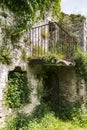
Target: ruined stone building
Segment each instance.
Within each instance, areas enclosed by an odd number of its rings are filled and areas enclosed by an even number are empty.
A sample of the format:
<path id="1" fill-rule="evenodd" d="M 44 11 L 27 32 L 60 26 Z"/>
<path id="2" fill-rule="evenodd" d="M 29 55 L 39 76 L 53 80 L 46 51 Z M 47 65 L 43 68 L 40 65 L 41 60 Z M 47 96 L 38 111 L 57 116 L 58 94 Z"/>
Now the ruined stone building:
<path id="1" fill-rule="evenodd" d="M 38 86 L 40 88 L 45 87 L 47 91 L 51 90 L 50 96 L 47 98 L 50 100 L 55 100 L 60 101 L 66 99 L 67 101 L 74 102 L 79 101 L 82 97 L 86 98 L 87 94 L 85 80 L 75 73 L 75 63 L 73 62 L 74 58 L 74 51 L 76 43 L 76 42 L 73 37 L 68 34 L 63 28 L 59 26 L 59 24 L 55 22 L 50 22 L 52 21 L 47 18 L 42 22 L 38 22 L 31 30 L 26 32 L 18 39 L 13 38 L 10 34 L 11 33 L 13 28 L 11 28 L 14 23 L 15 26 L 15 17 L 13 13 L 6 9 L 4 9 L 0 8 L 0 126 L 1 126 L 5 123 L 5 119 L 8 115 L 15 114 L 15 111 L 10 107 L 6 106 L 6 104 L 4 100 L 6 88 L 9 81 L 9 77 L 11 73 L 18 72 L 22 73 L 26 72 L 26 77 L 29 83 L 32 87 L 32 91 L 30 96 L 31 102 L 23 105 L 22 106 L 19 110 L 19 112 L 24 112 L 30 114 L 31 114 L 35 107 L 39 104 L 40 104 L 40 100 L 38 97 L 37 90 Z M 87 47 L 87 43 L 86 45 L 87 40 L 86 31 L 87 33 L 86 22 L 82 23 L 80 27 L 80 24 L 76 32 L 79 36 L 79 32 L 81 34 L 81 38 L 79 42 L 83 51 L 86 51 Z M 52 53 L 56 54 L 58 53 L 59 55 L 58 60 L 55 55 L 51 56 Z M 49 78 L 41 77 L 44 73 Z M 43 81 L 44 79 L 46 85 L 44 86 L 43 85 Z"/>

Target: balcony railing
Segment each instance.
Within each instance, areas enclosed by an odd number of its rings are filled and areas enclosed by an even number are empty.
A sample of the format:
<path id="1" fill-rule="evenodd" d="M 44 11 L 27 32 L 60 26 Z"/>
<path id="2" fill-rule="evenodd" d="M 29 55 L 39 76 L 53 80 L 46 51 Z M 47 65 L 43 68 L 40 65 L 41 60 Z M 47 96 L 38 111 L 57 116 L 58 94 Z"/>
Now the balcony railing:
<path id="1" fill-rule="evenodd" d="M 77 44 L 74 38 L 69 35 L 68 32 L 63 29 L 58 23 L 54 22 L 48 22 L 50 23 L 46 24 L 32 28 L 29 34 L 30 44 L 30 52 L 31 58 L 40 58 L 44 56 L 50 54 L 48 53 L 55 54 L 62 54 L 64 55 L 64 59 L 66 60 L 70 60 L 74 58 L 74 54 L 76 45 Z"/>

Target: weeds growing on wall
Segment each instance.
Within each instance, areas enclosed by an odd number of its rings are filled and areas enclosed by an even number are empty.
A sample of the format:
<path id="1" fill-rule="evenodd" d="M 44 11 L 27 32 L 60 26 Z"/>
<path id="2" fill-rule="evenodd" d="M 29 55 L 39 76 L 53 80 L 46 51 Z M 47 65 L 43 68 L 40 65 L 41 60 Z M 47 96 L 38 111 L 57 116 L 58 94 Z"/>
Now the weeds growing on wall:
<path id="1" fill-rule="evenodd" d="M 59 59 L 64 59 L 65 55 L 63 53 L 53 54 L 55 53 L 51 54 L 50 53 L 47 55 L 42 57 L 43 61 L 46 63 L 58 64 L 57 63 Z"/>
<path id="2" fill-rule="evenodd" d="M 30 95 L 32 90 L 30 82 L 29 84 L 26 76 L 26 73 L 22 72 L 10 72 L 9 75 L 8 82 L 5 92 L 5 99 L 6 103 L 8 106 L 9 107 L 14 109 L 15 108 L 19 108 L 23 105 L 25 105 L 25 104 L 30 102 Z"/>
<path id="3" fill-rule="evenodd" d="M 1 0 L 0 3 L 0 7 L 4 8 L 2 9 L 7 8 L 14 13 L 15 21 L 16 22 L 15 26 L 13 25 L 12 24 L 11 31 L 12 40 L 14 39 L 21 34 L 22 34 L 33 26 L 36 21 L 43 19 L 44 15 L 47 12 L 45 11 L 50 11 L 51 8 L 51 12 L 54 13 L 52 14 L 56 16 L 56 12 L 58 12 L 59 14 L 60 10 L 60 4 L 61 0 L 57 0 L 56 2 L 56 0 L 52 1 L 48 0 L 43 1 L 33 0 L 34 1 L 30 0 L 19 0 L 21 1 L 15 0 L 16 1 L 12 0 Z M 3 12 L 3 16 L 6 17 L 8 16 Z M 50 4 L 50 8 L 49 7 Z M 39 10 L 39 14 L 38 12 Z"/>
<path id="4" fill-rule="evenodd" d="M 24 61 L 26 61 L 28 57 L 27 56 L 26 50 L 24 49 L 22 50 L 21 59 Z"/>
<path id="5" fill-rule="evenodd" d="M 75 64 L 76 62 L 75 69 L 76 67 L 76 71 L 79 75 L 80 73 L 80 77 L 81 75 L 86 81 L 87 79 L 87 53 L 82 52 L 79 48 L 76 53 Z"/>
<path id="6" fill-rule="evenodd" d="M 20 29 L 20 32 L 18 26 L 17 28 L 18 24 L 16 23 L 15 25 L 11 25 L 9 26 L 4 24 L 2 29 L 3 31 L 4 36 L 3 39 L 3 44 L 8 44 L 8 38 L 10 40 L 12 45 L 14 45 L 16 43 L 17 44 L 23 33 L 24 33 L 22 29 L 22 32 Z M 16 20 L 17 22 L 17 19 Z M 17 25 L 16 26 L 16 24 L 17 24 Z"/>
<path id="7" fill-rule="evenodd" d="M 0 49 L 0 62 L 4 64 L 7 64 L 8 65 L 12 63 L 11 60 L 11 58 L 10 49 L 5 47 L 6 46 L 1 46 Z"/>

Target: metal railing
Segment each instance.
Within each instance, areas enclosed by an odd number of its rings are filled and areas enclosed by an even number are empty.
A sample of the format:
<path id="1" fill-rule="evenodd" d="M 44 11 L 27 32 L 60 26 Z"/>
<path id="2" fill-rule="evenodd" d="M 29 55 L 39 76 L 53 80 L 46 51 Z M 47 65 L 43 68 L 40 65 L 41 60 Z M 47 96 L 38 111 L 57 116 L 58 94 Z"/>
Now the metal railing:
<path id="1" fill-rule="evenodd" d="M 64 59 L 69 60 L 73 59 L 76 45 L 77 43 L 73 37 L 69 35 L 69 34 L 66 30 L 62 29 L 64 28 L 57 23 L 55 22 L 48 22 L 50 23 L 46 24 L 32 28 L 29 34 L 30 44 L 30 53 L 32 58 L 39 58 L 48 54 L 49 53 L 58 54 L 62 54 L 64 55 Z"/>

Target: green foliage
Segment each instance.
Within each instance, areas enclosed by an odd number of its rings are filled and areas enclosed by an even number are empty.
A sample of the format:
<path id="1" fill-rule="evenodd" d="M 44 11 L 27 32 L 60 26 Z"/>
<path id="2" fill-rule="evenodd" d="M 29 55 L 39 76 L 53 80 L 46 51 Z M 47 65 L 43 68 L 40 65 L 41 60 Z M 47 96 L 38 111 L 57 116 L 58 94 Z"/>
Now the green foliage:
<path id="1" fill-rule="evenodd" d="M 16 23 L 15 25 L 8 26 L 8 25 L 3 25 L 3 28 L 2 29 L 4 33 L 3 42 L 4 44 L 7 44 L 7 41 L 9 39 L 11 40 L 12 45 L 14 45 L 15 42 L 17 43 L 20 38 L 24 32 L 24 29 L 23 28 L 22 29 L 19 29 L 19 23 Z M 20 21 L 20 26 L 22 26 Z M 16 25 L 17 24 L 17 25 Z"/>
<path id="2" fill-rule="evenodd" d="M 76 14 L 78 15 L 71 14 L 70 16 L 72 20 L 74 23 L 77 22 L 81 23 L 85 21 L 87 19 L 85 17 L 80 14 Z"/>
<path id="3" fill-rule="evenodd" d="M 7 121 L 8 122 L 5 128 L 5 130 L 28 130 L 28 125 L 30 117 L 26 114 L 24 113 L 18 113 L 16 114 L 18 115 L 9 117 L 9 122 Z"/>
<path id="4" fill-rule="evenodd" d="M 46 11 L 49 11 L 51 8 L 51 10 L 55 16 L 56 12 L 60 13 L 60 4 L 61 0 L 53 0 L 55 1 L 46 0 L 42 1 L 44 0 L 37 1 L 39 0 L 18 0 L 20 1 L 16 0 L 15 1 L 13 0 L 1 0 L 0 2 L 0 6 L 2 6 L 4 8 L 9 8 L 15 15 L 17 23 L 16 22 L 16 27 L 15 27 L 13 32 L 15 32 L 15 28 L 16 30 L 16 34 L 20 35 L 18 34 L 25 32 L 26 30 L 31 28 L 32 26 L 36 21 L 36 20 L 41 19 L 42 19 Z M 40 15 L 35 14 L 37 13 L 38 10 L 40 13 Z M 4 15 L 5 17 L 7 16 L 5 15 Z"/>
<path id="5" fill-rule="evenodd" d="M 32 56 L 36 57 L 40 57 L 44 55 L 45 53 L 43 47 L 38 45 L 35 45 L 33 48 L 32 52 Z"/>
<path id="6" fill-rule="evenodd" d="M 83 16 L 79 14 L 75 15 L 77 14 L 73 14 L 69 15 L 64 13 L 62 13 L 61 17 L 62 15 L 62 19 L 60 21 L 60 25 L 61 23 L 63 28 L 64 27 L 71 36 L 78 42 L 82 41 L 81 40 L 81 36 L 80 38 L 79 34 L 82 29 L 83 22 L 86 21 L 86 18 Z M 69 39 L 68 41 L 70 41 Z"/>
<path id="7" fill-rule="evenodd" d="M 4 17 L 5 18 L 7 18 L 8 15 L 6 14 L 8 13 L 2 12 L 1 11 L 0 15 Z"/>
<path id="8" fill-rule="evenodd" d="M 56 63 L 57 61 L 57 57 L 53 55 L 47 55 L 49 56 L 44 56 L 43 58 L 43 62 L 44 61 L 47 63 Z"/>
<path id="9" fill-rule="evenodd" d="M 80 115 L 79 114 L 80 105 L 77 103 L 71 103 L 67 101 L 61 102 L 61 103 L 57 101 L 56 103 L 56 101 L 52 102 L 53 101 L 49 102 L 49 107 L 50 105 L 51 110 L 55 112 L 55 116 L 64 121 L 68 121 L 68 120 L 72 121 L 74 116 Z"/>
<path id="10" fill-rule="evenodd" d="M 1 46 L 0 49 L 0 62 L 4 64 L 7 64 L 8 65 L 12 63 L 11 60 L 11 56 L 10 52 L 11 50 L 10 49 L 5 47 L 6 46 Z"/>
<path id="11" fill-rule="evenodd" d="M 53 12 L 54 14 L 56 10 L 57 11 L 59 12 L 60 10 L 60 4 L 61 0 L 56 0 L 52 1 L 48 0 L 41 1 L 43 0 L 37 1 L 39 0 L 32 0 L 34 1 L 30 0 L 26 0 L 24 1 L 22 0 L 19 1 L 15 0 L 17 1 L 11 0 L 7 0 L 9 1 L 3 0 L 0 2 L 1 6 L 5 5 L 6 6 L 12 11 L 16 13 L 18 12 L 19 13 L 24 13 L 28 14 L 28 11 L 33 18 L 35 13 L 36 13 L 36 11 L 40 10 L 42 14 L 46 11 L 47 11 L 51 8 Z M 50 8 L 49 6 L 50 4 Z M 31 15 L 33 14 L 33 15 L 33 16 Z"/>
<path id="12" fill-rule="evenodd" d="M 87 128 L 87 113 L 83 113 L 85 112 L 80 109 L 82 108 L 76 107 L 77 106 L 71 104 L 71 105 L 69 104 L 63 105 L 65 104 L 58 106 L 56 103 L 55 106 L 52 106 L 52 104 L 50 103 L 44 104 L 46 103 L 41 103 L 41 105 L 37 106 L 37 107 L 34 113 L 32 114 L 34 115 L 29 116 L 26 114 L 22 113 L 18 113 L 17 115 L 10 118 L 10 123 L 8 119 L 8 124 L 6 126 L 4 130 L 81 130 L 79 129 L 86 130 Z M 64 117 L 64 120 L 60 120 L 58 116 L 56 114 L 57 111 L 58 113 L 57 108 L 56 111 L 53 111 L 53 107 L 54 107 L 56 106 L 56 108 L 61 107 L 60 108 L 61 114 L 61 119 L 63 119 Z M 66 116 L 66 111 L 68 114 L 67 119 L 65 119 L 64 116 Z M 69 118 L 69 113 L 71 113 L 72 117 L 72 119 Z M 63 116 L 62 112 L 65 113 Z M 64 109 L 63 107 L 64 106 Z"/>
<path id="13" fill-rule="evenodd" d="M 34 109 L 36 110 L 33 112 L 33 116 L 34 118 L 38 118 L 38 122 L 39 121 L 43 118 L 45 114 L 49 113 L 51 111 L 51 107 L 50 107 L 49 103 L 40 102 L 42 103 Z"/>
<path id="14" fill-rule="evenodd" d="M 76 63 L 75 68 L 76 68 L 76 72 L 80 74 L 80 76 L 81 76 L 85 79 L 87 79 L 87 53 L 82 52 L 80 49 L 78 49 L 76 54 L 75 63 Z"/>
<path id="15" fill-rule="evenodd" d="M 24 48 L 22 51 L 21 59 L 25 61 L 26 59 L 27 61 L 27 56 L 26 51 Z"/>
<path id="16" fill-rule="evenodd" d="M 31 86 L 30 82 L 28 87 L 28 85 L 27 76 L 26 78 L 26 73 L 20 72 L 10 72 L 8 82 L 7 87 L 5 91 L 5 97 L 6 103 L 9 107 L 14 109 L 15 108 L 19 108 L 23 105 L 25 105 L 25 104 L 30 102 L 30 96 L 31 92 L 32 88 L 31 90 Z"/>
<path id="17" fill-rule="evenodd" d="M 47 63 L 56 63 L 58 59 L 64 59 L 65 58 L 65 54 L 64 56 L 65 52 L 59 51 L 61 52 L 56 52 L 56 53 L 55 55 L 54 51 L 51 50 L 54 50 L 53 46 L 50 50 L 50 52 L 46 52 L 44 48 L 44 47 L 41 46 L 36 44 L 37 45 L 34 45 L 32 52 L 32 56 L 35 57 L 42 57 L 42 60 L 46 62 Z M 66 48 L 65 49 L 66 51 Z"/>
<path id="18" fill-rule="evenodd" d="M 44 85 L 39 85 L 39 83 L 36 90 L 37 92 L 37 96 L 40 101 L 41 97 L 43 97 L 45 93 L 43 86 Z"/>
<path id="19" fill-rule="evenodd" d="M 42 58 L 45 63 L 48 63 L 57 64 L 57 62 L 59 59 L 63 59 L 64 58 L 64 54 L 60 53 L 56 54 L 48 54 L 47 56 L 43 56 L 43 58 Z"/>

